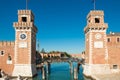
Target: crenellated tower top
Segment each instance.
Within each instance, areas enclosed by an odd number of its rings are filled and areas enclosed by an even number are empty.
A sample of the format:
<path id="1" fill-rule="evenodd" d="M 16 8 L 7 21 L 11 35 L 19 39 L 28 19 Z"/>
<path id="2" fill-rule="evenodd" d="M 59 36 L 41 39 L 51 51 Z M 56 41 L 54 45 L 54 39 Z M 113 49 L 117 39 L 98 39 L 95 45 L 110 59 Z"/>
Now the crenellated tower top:
<path id="1" fill-rule="evenodd" d="M 1 41 L 0 44 L 0 46 L 3 46 L 1 47 L 6 46 L 14 46 L 15 44 L 15 42 L 9 41 Z"/>
<path id="2" fill-rule="evenodd" d="M 36 32 L 37 32 L 37 28 L 34 24 L 34 16 L 31 10 L 18 10 L 18 22 L 14 22 L 13 25 L 14 26 L 16 30 L 22 29 L 26 29 L 27 30 L 32 29 Z"/>
<path id="3" fill-rule="evenodd" d="M 18 10 L 18 22 L 34 22 L 34 16 L 31 10 Z M 26 16 L 26 20 L 25 18 Z M 24 17 L 24 18 L 23 19 L 23 17 Z"/>
<path id="4" fill-rule="evenodd" d="M 104 23 L 104 12 L 101 10 L 94 10 L 90 11 L 90 12 L 87 16 L 87 25 L 84 29 L 85 33 L 87 33 L 90 29 L 94 29 L 97 30 L 98 28 L 98 30 L 102 29 L 103 30 L 108 28 L 108 24 Z"/>

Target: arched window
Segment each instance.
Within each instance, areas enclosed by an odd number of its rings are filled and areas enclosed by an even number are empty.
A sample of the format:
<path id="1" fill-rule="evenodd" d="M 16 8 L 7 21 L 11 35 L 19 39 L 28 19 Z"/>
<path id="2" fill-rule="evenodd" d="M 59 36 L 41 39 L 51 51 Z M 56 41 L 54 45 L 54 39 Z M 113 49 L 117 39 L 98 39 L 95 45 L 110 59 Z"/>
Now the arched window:
<path id="1" fill-rule="evenodd" d="M 117 38 L 117 42 L 120 42 L 120 38 Z"/>
<path id="2" fill-rule="evenodd" d="M 24 22 L 27 22 L 27 17 L 22 17 L 22 21 Z"/>
<path id="3" fill-rule="evenodd" d="M 12 64 L 12 57 L 9 55 L 8 54 L 7 64 Z"/>
<path id="4" fill-rule="evenodd" d="M 111 41 L 110 38 L 107 38 L 107 42 L 110 42 Z"/>
<path id="5" fill-rule="evenodd" d="M 95 18 L 95 23 L 100 23 L 100 18 Z"/>
<path id="6" fill-rule="evenodd" d="M 11 56 L 8 56 L 8 60 L 11 61 L 12 60 Z"/>
<path id="7" fill-rule="evenodd" d="M 118 65 L 114 64 L 116 65 L 113 65 L 113 69 L 118 69 Z"/>
<path id="8" fill-rule="evenodd" d="M 4 51 L 0 51 L 0 56 L 2 56 L 6 53 Z"/>

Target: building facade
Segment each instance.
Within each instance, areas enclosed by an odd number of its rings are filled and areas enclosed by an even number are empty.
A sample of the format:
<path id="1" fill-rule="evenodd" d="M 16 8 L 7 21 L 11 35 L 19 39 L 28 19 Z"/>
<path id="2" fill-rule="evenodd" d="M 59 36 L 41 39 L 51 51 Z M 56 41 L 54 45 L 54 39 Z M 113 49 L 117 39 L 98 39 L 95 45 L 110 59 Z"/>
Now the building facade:
<path id="1" fill-rule="evenodd" d="M 13 75 L 12 74 L 14 67 L 14 54 L 15 46 L 15 42 L 0 42 L 0 69 L 1 69 L 6 73 L 9 75 Z"/>
<path id="2" fill-rule="evenodd" d="M 84 74 L 89 75 L 96 74 L 100 74 L 104 73 L 107 74 L 113 71 L 119 71 L 120 63 L 119 59 L 120 59 L 119 53 L 120 51 L 120 46 L 119 48 L 120 44 L 119 42 L 120 40 L 120 34 L 113 33 L 107 34 L 106 33 L 108 26 L 108 24 L 104 22 L 104 12 L 101 10 L 93 10 L 92 12 L 91 10 L 87 17 L 87 25 L 84 29 L 85 35 L 85 44 L 86 48 L 85 53 L 85 57 L 86 65 L 84 67 Z"/>
<path id="3" fill-rule="evenodd" d="M 119 57 L 120 53 L 120 33 L 109 32 L 111 33 L 109 34 L 107 34 L 107 39 L 108 53 L 109 53 L 108 56 L 108 62 L 110 65 L 110 69 L 112 69 L 114 71 L 119 71 L 120 67 L 120 55 Z"/>
<path id="4" fill-rule="evenodd" d="M 18 22 L 14 22 L 13 24 L 15 31 L 15 42 L 0 42 L 0 69 L 1 69 L 7 74 L 14 76 L 18 76 L 18 75 L 31 77 L 35 75 L 37 73 L 36 70 L 35 60 L 36 46 L 36 35 L 37 29 L 35 25 L 34 24 L 34 16 L 31 10 L 18 10 Z"/>
<path id="5" fill-rule="evenodd" d="M 55 52 L 53 53 L 40 53 L 41 57 L 44 58 L 48 58 L 59 57 L 59 58 L 63 57 L 64 55 L 63 53 L 59 52 Z M 62 56 L 62 55 L 63 55 L 63 56 Z"/>
<path id="6" fill-rule="evenodd" d="M 70 54 L 72 58 L 84 59 L 85 57 L 85 53 L 83 51 L 82 53 L 74 54 Z"/>

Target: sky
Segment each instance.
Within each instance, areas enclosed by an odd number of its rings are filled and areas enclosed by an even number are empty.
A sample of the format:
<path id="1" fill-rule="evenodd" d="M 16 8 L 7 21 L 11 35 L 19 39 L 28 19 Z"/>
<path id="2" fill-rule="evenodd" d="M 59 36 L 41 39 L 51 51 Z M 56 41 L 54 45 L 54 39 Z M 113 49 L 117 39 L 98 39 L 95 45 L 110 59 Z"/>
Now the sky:
<path id="1" fill-rule="evenodd" d="M 46 52 L 53 51 L 61 51 L 70 53 L 80 53 L 85 50 L 85 41 L 84 28 L 86 25 L 86 17 L 90 10 L 93 10 L 93 5 L 92 0 L 28 0 L 28 9 L 32 10 L 35 16 L 35 25 L 37 26 L 38 30 L 37 36 L 37 40 L 39 40 L 40 44 L 40 49 L 44 48 Z M 26 9 L 26 0 L 1 0 L 0 3 L 0 41 L 15 41 L 15 31 L 13 26 L 13 22 L 17 22 L 18 17 L 17 14 L 17 10 Z M 115 32 L 120 32 L 120 6 L 120 0 L 96 0 L 96 10 L 103 10 L 105 14 L 105 23 L 108 23 L 109 27 L 107 31 L 108 34 L 110 31 Z"/>

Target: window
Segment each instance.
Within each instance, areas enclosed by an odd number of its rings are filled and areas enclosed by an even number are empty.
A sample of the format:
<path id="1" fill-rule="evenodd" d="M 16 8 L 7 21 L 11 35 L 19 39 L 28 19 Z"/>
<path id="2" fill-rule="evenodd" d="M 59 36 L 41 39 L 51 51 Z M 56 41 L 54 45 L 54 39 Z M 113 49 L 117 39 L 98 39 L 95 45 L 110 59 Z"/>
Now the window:
<path id="1" fill-rule="evenodd" d="M 11 61 L 12 60 L 11 56 L 8 56 L 8 60 Z"/>
<path id="2" fill-rule="evenodd" d="M 30 29 L 28 26 L 27 29 Z"/>
<path id="3" fill-rule="evenodd" d="M 109 39 L 108 37 L 107 42 L 110 42 L 110 38 Z"/>
<path id="4" fill-rule="evenodd" d="M 95 18 L 95 23 L 100 23 L 100 18 Z"/>
<path id="5" fill-rule="evenodd" d="M 22 27 L 19 28 L 22 29 Z"/>
<path id="6" fill-rule="evenodd" d="M 4 51 L 0 51 L 0 55 L 3 56 L 4 55 Z"/>
<path id="7" fill-rule="evenodd" d="M 27 17 L 22 17 L 22 21 L 24 22 L 27 22 Z"/>
<path id="8" fill-rule="evenodd" d="M 113 69 L 118 69 L 118 65 L 113 65 Z"/>
<path id="9" fill-rule="evenodd" d="M 117 42 L 120 42 L 120 38 L 117 38 Z"/>
<path id="10" fill-rule="evenodd" d="M 26 27 L 23 28 L 26 29 Z"/>
<path id="11" fill-rule="evenodd" d="M 12 59 L 10 55 L 9 55 L 7 60 L 7 64 L 12 64 Z"/>

